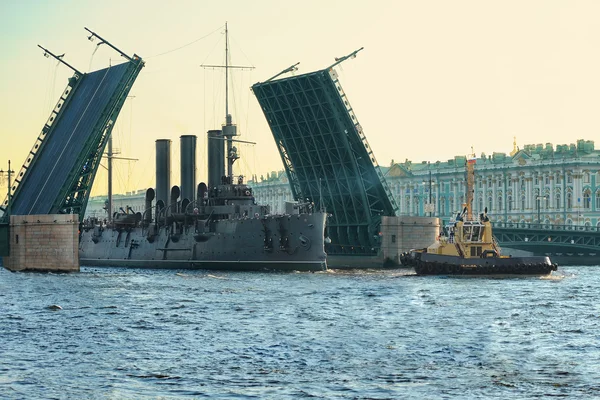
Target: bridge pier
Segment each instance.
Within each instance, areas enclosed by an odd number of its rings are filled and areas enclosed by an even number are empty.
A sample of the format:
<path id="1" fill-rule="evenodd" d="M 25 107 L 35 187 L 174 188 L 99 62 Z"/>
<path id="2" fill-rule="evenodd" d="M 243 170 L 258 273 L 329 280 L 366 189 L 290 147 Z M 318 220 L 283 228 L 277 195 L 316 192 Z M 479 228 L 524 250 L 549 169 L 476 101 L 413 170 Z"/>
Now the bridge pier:
<path id="1" fill-rule="evenodd" d="M 3 264 L 6 269 L 13 271 L 60 272 L 76 272 L 80 271 L 78 246 L 79 240 L 79 215 L 59 214 L 53 215 L 14 215 L 10 217 L 10 255 L 3 258 Z"/>
<path id="2" fill-rule="evenodd" d="M 383 216 L 381 222 L 381 230 L 382 238 L 381 247 L 384 263 L 388 266 L 400 266 L 400 254 L 406 251 L 427 247 L 434 243 L 440 231 L 440 219 L 435 217 L 387 216 Z"/>

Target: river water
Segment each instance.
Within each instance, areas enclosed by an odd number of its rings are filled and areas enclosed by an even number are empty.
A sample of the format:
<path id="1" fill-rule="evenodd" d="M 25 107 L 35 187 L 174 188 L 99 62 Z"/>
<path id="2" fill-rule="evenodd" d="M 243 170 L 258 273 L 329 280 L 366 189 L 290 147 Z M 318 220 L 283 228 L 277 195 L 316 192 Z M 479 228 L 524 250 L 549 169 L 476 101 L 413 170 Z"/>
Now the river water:
<path id="1" fill-rule="evenodd" d="M 353 399 L 535 398 L 549 395 L 583 399 L 600 398 L 600 275 L 597 267 L 560 267 L 550 279 L 530 278 L 509 279 L 417 277 L 409 270 L 363 270 L 316 273 L 232 273 L 224 272 L 132 270 L 113 268 L 84 268 L 77 274 L 12 273 L 0 268 L 0 399 L 48 399 L 233 398 L 283 399 L 304 398 Z"/>

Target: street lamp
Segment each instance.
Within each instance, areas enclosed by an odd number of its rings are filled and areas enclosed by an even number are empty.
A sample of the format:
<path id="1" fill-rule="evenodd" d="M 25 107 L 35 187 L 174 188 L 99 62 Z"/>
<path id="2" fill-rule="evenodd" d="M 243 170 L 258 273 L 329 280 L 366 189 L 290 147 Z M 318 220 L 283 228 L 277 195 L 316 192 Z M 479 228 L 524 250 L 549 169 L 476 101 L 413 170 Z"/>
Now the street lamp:
<path id="1" fill-rule="evenodd" d="M 7 173 L 8 183 L 7 198 L 8 202 L 7 207 L 7 211 L 4 215 L 10 217 L 11 211 L 11 176 L 15 171 L 11 169 L 11 162 L 9 159 L 8 164 L 8 170 L 6 171 L 0 169 L 0 176 L 3 176 L 5 172 Z"/>
<path id="2" fill-rule="evenodd" d="M 429 210 L 429 217 L 432 217 L 433 206 L 432 203 L 432 184 L 433 186 L 432 180 L 432 176 L 431 169 L 429 168 L 428 177 L 428 192 L 429 190 L 428 199 L 428 204 L 425 211 Z M 427 181 L 424 181 L 423 184 L 424 185 Z M 430 165 L 428 161 L 428 168 Z"/>

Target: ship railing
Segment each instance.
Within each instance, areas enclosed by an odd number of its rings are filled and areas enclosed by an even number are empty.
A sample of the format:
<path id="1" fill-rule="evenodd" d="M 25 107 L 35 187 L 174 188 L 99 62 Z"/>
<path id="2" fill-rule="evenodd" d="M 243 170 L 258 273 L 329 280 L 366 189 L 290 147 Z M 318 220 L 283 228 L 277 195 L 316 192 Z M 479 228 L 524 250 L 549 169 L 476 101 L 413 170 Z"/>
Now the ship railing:
<path id="1" fill-rule="evenodd" d="M 495 236 L 492 236 L 492 243 L 493 247 L 499 255 L 500 253 L 501 255 L 501 247 L 499 245 L 497 240 Z"/>

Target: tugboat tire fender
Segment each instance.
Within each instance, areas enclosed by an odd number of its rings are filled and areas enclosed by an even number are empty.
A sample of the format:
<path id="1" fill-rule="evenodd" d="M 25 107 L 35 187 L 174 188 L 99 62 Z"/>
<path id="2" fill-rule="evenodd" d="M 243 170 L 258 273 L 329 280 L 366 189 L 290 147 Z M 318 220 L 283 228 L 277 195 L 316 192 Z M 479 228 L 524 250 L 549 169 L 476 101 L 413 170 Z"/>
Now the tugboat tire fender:
<path id="1" fill-rule="evenodd" d="M 498 256 L 498 254 L 496 250 L 486 250 L 481 254 L 481 258 L 487 258 L 492 257 L 497 258 Z"/>

